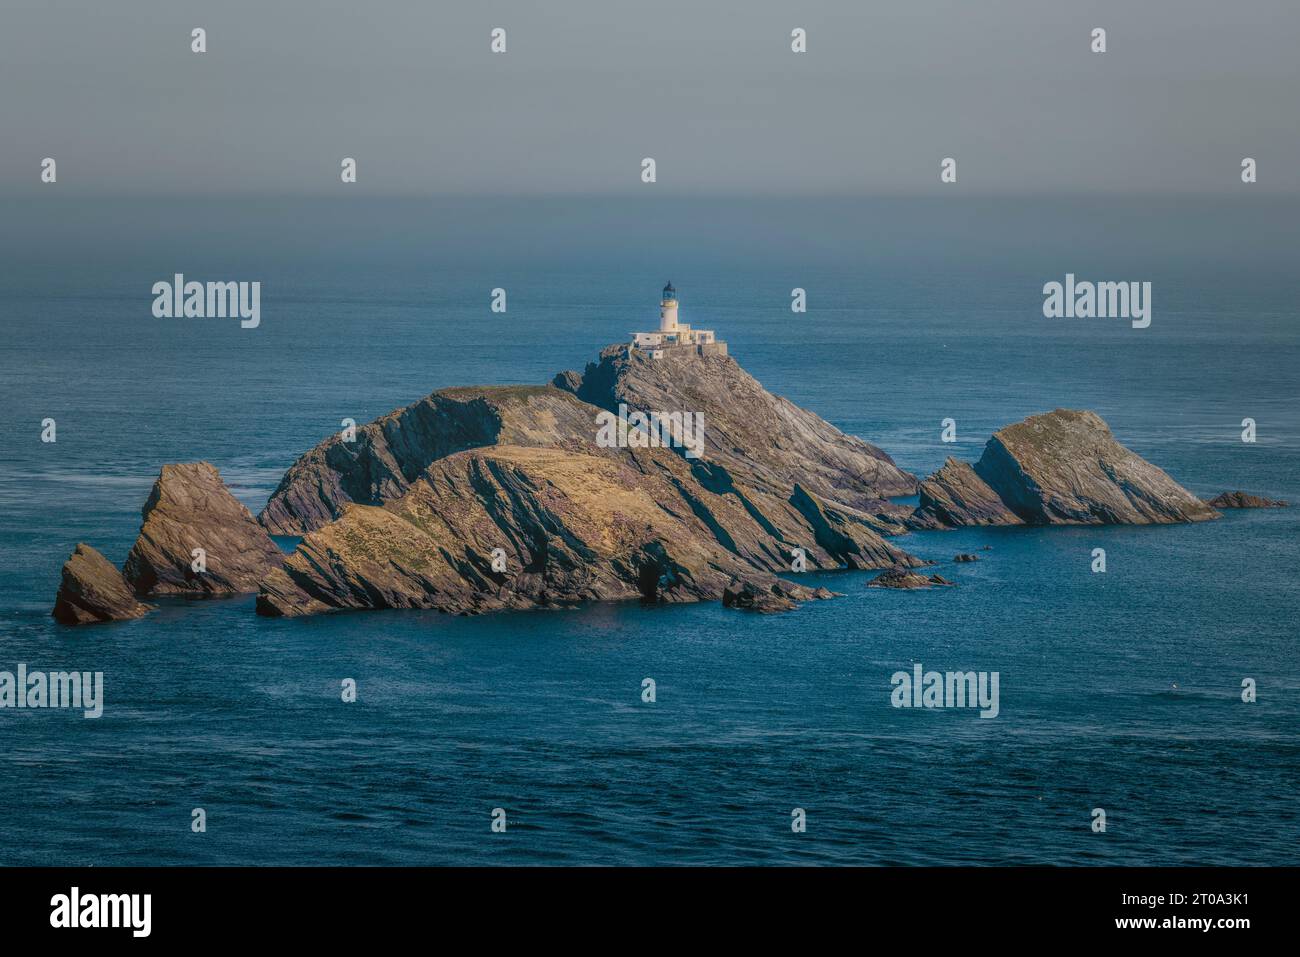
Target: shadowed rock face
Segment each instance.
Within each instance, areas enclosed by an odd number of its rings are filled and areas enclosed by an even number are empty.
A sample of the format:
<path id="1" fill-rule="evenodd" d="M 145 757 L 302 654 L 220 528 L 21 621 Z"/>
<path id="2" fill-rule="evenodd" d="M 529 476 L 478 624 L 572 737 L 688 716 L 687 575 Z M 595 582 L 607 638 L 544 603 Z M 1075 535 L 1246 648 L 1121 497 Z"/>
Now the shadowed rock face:
<path id="1" fill-rule="evenodd" d="M 1274 500 L 1258 496 L 1242 491 L 1225 492 L 1207 501 L 1208 506 L 1219 509 L 1238 508 L 1265 508 L 1288 507 L 1289 503 L 1282 500 Z"/>
<path id="2" fill-rule="evenodd" d="M 732 476 L 752 487 L 779 492 L 789 488 L 792 480 L 825 501 L 869 513 L 887 497 L 915 494 L 917 478 L 898 468 L 884 451 L 858 438 L 848 436 L 813 413 L 767 391 L 730 356 L 669 352 L 654 360 L 641 351 L 613 345 L 602 351 L 599 362 L 589 364 L 575 389 L 576 373 L 566 372 L 556 377 L 557 384 L 566 384 L 584 401 L 615 412 L 621 402 L 633 411 L 652 412 L 688 411 L 704 415 L 704 459 L 726 469 Z"/>
<path id="3" fill-rule="evenodd" d="M 922 499 L 911 524 L 917 528 L 997 524 L 1145 524 L 1201 521 L 1218 517 L 1218 513 L 1171 479 L 1166 473 L 1118 443 L 1103 420 L 1092 412 L 1057 409 L 995 432 L 973 469 L 951 459 L 923 484 Z"/>
<path id="4" fill-rule="evenodd" d="M 900 551 L 884 542 L 877 530 L 883 529 L 883 534 L 894 534 L 904 531 L 900 526 L 882 526 L 878 518 L 843 506 L 830 507 L 797 483 L 788 501 L 807 524 L 812 533 L 812 541 L 836 562 L 850 569 L 872 569 L 886 567 L 898 563 Z M 799 528 L 796 533 L 801 544 L 806 535 Z M 912 560 L 909 555 L 906 564 L 921 564 L 920 560 Z M 828 563 L 817 561 L 820 567 Z"/>
<path id="5" fill-rule="evenodd" d="M 827 594 L 776 578 L 790 567 L 790 537 L 807 547 L 809 567 L 840 564 L 849 554 L 864 562 L 877 548 L 885 564 L 917 561 L 884 543 L 868 524 L 838 515 L 850 529 L 836 554 L 814 543 L 814 535 L 794 504 L 749 489 L 721 495 L 695 481 L 690 463 L 668 449 L 621 449 L 606 455 L 579 454 L 553 447 L 499 445 L 457 453 L 434 462 L 403 496 L 380 507 L 349 505 L 340 519 L 307 535 L 285 565 L 266 577 L 256 605 L 260 614 L 295 616 L 345 608 L 425 608 L 456 613 L 475 613 L 506 608 L 561 606 L 583 601 L 640 599 L 674 602 L 721 598 L 726 587 L 737 581 L 790 603 Z M 504 572 L 493 568 L 493 550 L 506 561 Z"/>
<path id="6" fill-rule="evenodd" d="M 151 607 L 137 601 L 121 572 L 95 549 L 80 542 L 62 569 L 62 577 L 52 614 L 59 623 L 72 625 L 140 618 L 148 612 Z"/>
<path id="7" fill-rule="evenodd" d="M 284 556 L 249 512 L 226 488 L 216 468 L 205 462 L 164 465 L 142 510 L 143 525 L 124 567 L 124 575 L 137 594 L 230 594 L 256 592 L 261 579 L 282 561 Z M 198 547 L 205 551 L 206 571 L 200 574 L 192 570 L 193 550 Z"/>

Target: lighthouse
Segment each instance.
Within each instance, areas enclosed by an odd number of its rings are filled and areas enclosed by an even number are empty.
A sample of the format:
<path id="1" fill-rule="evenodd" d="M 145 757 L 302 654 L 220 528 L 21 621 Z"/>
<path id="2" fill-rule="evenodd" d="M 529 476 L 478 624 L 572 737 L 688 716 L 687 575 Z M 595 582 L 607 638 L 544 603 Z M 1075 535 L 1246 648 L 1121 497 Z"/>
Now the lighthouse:
<path id="1" fill-rule="evenodd" d="M 679 322 L 677 292 L 670 281 L 663 288 L 660 304 L 660 324 L 658 330 L 653 332 L 634 332 L 629 347 L 629 355 L 641 351 L 648 359 L 658 359 L 669 353 L 677 354 L 685 352 L 700 356 L 727 355 L 727 343 L 717 340 L 712 330 L 694 330 L 687 324 Z"/>
<path id="2" fill-rule="evenodd" d="M 678 303 L 675 290 L 670 280 L 664 287 L 660 307 L 660 333 L 676 333 L 678 329 Z"/>

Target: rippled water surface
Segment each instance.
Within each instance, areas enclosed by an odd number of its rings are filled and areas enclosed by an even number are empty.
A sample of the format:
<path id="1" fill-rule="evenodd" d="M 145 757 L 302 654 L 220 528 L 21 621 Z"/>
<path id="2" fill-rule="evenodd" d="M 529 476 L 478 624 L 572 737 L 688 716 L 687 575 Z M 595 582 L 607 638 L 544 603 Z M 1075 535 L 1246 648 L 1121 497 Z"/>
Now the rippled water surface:
<path id="1" fill-rule="evenodd" d="M 546 246 L 541 224 L 496 258 L 481 234 L 455 262 L 418 255 L 420 233 L 384 232 L 391 255 L 326 244 L 278 208 L 243 212 L 244 229 L 198 231 L 204 240 L 115 248 L 60 220 L 62 260 L 31 259 L 0 279 L 5 450 L 0 466 L 0 668 L 104 671 L 107 697 L 102 719 L 55 711 L 0 711 L 0 862 L 12 864 L 219 863 L 1294 863 L 1300 832 L 1294 795 L 1300 782 L 1297 543 L 1300 510 L 1239 511 L 1206 525 L 1158 528 L 969 530 L 911 535 L 902 543 L 960 585 L 917 594 L 866 589 L 867 575 L 822 576 L 842 597 L 769 618 L 737 614 L 713 605 L 647 608 L 628 605 L 462 619 L 427 613 L 358 613 L 291 621 L 255 617 L 252 598 L 167 603 L 145 620 L 69 631 L 48 618 L 62 562 L 81 539 L 120 563 L 139 529 L 139 510 L 161 462 L 207 458 L 255 511 L 293 459 L 349 417 L 363 422 L 444 385 L 542 381 L 655 320 L 657 291 L 670 277 L 681 292 L 683 321 L 715 330 L 764 385 L 887 449 L 907 469 L 929 473 L 950 453 L 973 459 L 993 428 L 1057 406 L 1094 408 L 1124 442 L 1200 495 L 1236 488 L 1300 501 L 1298 282 L 1288 270 L 1236 264 L 1218 269 L 1131 241 L 1123 256 L 1054 236 L 1015 255 L 900 262 L 878 234 L 871 255 L 822 258 L 805 218 L 785 259 L 755 239 L 723 249 L 702 225 L 683 250 L 601 245 L 598 228 L 570 258 Z M 1096 278 L 1153 280 L 1156 318 L 1148 331 L 1112 322 L 1051 323 L 1040 316 L 1041 283 L 1094 267 Z M 263 325 L 152 319 L 148 287 L 180 269 L 195 278 L 263 280 Z M 891 709 L 889 677 L 913 666 L 1000 672 L 1000 715 Z M 258 245 L 262 225 L 294 240 L 294 258 Z M 791 287 L 809 288 L 809 313 L 789 313 Z M 489 290 L 509 288 L 509 312 L 488 312 Z M 957 446 L 938 441 L 943 417 L 958 421 Z M 58 420 L 58 443 L 39 442 L 42 418 Z M 508 833 L 489 832 L 492 808 L 508 810 Z M 1107 549 L 1108 573 L 1089 572 L 1091 549 Z M 190 833 L 193 807 L 208 811 L 207 834 Z M 358 681 L 358 703 L 340 702 L 341 679 Z M 808 833 L 790 832 L 793 807 L 807 809 Z M 1240 421 L 1255 418 L 1260 441 L 1242 444 Z M 642 678 L 657 680 L 657 703 L 640 702 Z M 1095 807 L 1107 809 L 1107 834 L 1089 830 Z M 1228 235 L 1203 239 L 1201 254 L 1234 244 Z M 978 564 L 952 565 L 955 553 L 983 549 Z M 1245 677 L 1259 684 L 1256 704 L 1239 699 Z M 1210 211 L 1187 227 L 1209 237 Z"/>

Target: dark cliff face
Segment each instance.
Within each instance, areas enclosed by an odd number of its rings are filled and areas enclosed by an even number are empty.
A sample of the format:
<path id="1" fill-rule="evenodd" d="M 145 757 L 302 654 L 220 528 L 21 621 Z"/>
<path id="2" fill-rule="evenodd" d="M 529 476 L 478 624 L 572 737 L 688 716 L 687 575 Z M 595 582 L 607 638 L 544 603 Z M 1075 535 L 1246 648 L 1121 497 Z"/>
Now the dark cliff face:
<path id="1" fill-rule="evenodd" d="M 124 574 L 137 594 L 223 595 L 255 592 L 266 573 L 281 563 L 283 555 L 243 505 L 227 490 L 217 470 L 207 462 L 164 465 L 142 510 L 143 526 L 125 564 Z M 194 549 L 203 549 L 204 571 L 194 571 Z"/>
<path id="2" fill-rule="evenodd" d="M 910 525 L 918 528 L 968 525 L 1139 524 L 1194 522 L 1218 517 L 1218 513 L 1171 479 L 1167 474 L 1117 442 L 1104 421 L 1093 412 L 1058 409 L 1007 427 L 994 434 L 974 468 L 952 459 L 922 484 L 920 503 Z"/>

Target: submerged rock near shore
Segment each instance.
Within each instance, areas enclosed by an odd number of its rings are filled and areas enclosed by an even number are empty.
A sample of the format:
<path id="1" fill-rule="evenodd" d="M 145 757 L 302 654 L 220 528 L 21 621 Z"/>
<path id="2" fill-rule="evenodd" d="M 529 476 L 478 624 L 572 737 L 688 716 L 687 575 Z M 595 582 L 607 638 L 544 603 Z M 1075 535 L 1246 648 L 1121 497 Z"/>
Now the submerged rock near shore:
<path id="1" fill-rule="evenodd" d="M 868 587 L 898 589 L 923 589 L 938 586 L 954 586 L 954 582 L 948 580 L 937 574 L 925 575 L 907 568 L 897 567 L 886 570 L 874 578 L 868 583 Z"/>
<path id="2" fill-rule="evenodd" d="M 61 582 L 52 613 L 53 617 L 62 624 L 74 625 L 141 618 L 150 610 L 149 606 L 138 601 L 121 572 L 94 548 L 79 542 L 62 570 Z"/>
<path id="3" fill-rule="evenodd" d="M 971 525 L 1141 524 L 1195 522 L 1219 517 L 1218 512 L 1171 479 L 1167 474 L 1117 442 L 1104 421 L 1093 412 L 1060 409 L 1033 417 L 995 432 L 973 468 L 953 459 L 922 483 L 920 503 L 909 525 L 915 528 L 938 528 Z"/>
<path id="4" fill-rule="evenodd" d="M 1289 507 L 1289 502 L 1282 500 L 1273 500 L 1238 490 L 1231 492 L 1226 491 L 1207 501 L 1208 506 L 1219 509 L 1237 509 Z"/>
<path id="5" fill-rule="evenodd" d="M 138 595 L 217 595 L 255 592 L 264 576 L 285 557 L 247 509 L 227 490 L 216 468 L 206 462 L 164 465 L 142 510 L 143 526 L 124 566 L 124 576 Z M 195 549 L 202 549 L 203 571 L 194 571 Z"/>
<path id="6" fill-rule="evenodd" d="M 819 588 L 812 591 L 810 596 L 802 586 L 795 586 L 795 591 L 789 590 L 789 583 L 778 582 L 762 587 L 753 582 L 734 579 L 723 591 L 721 600 L 724 607 L 768 613 L 784 611 L 794 608 L 798 601 L 810 598 L 831 598 L 835 595 L 827 589 Z"/>

